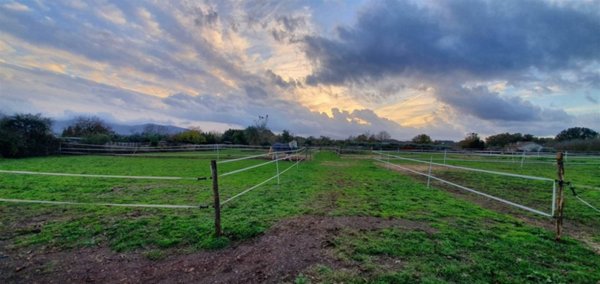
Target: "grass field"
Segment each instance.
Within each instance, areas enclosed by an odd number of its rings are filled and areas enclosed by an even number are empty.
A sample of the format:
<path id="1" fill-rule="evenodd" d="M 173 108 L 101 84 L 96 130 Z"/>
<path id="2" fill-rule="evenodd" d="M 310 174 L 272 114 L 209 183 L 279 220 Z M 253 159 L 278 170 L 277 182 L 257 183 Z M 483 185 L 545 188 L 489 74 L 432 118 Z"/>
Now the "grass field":
<path id="1" fill-rule="evenodd" d="M 327 254 L 337 265 L 316 262 L 293 276 L 296 283 L 321 282 L 437 283 L 441 282 L 558 283 L 595 283 L 600 281 L 600 256 L 587 244 L 567 236 L 562 243 L 555 243 L 553 232 L 508 214 L 484 208 L 437 187 L 427 188 L 419 179 L 386 169 L 369 159 L 340 158 L 331 153 L 323 152 L 281 176 L 281 186 L 273 181 L 227 204 L 222 211 L 224 238 L 213 237 L 213 215 L 211 209 L 160 209 L 83 206 L 60 206 L 0 203 L 0 242 L 9 256 L 21 251 L 51 252 L 56 251 L 74 251 L 89 247 L 108 247 L 113 251 L 132 254 L 140 253 L 158 262 L 176 255 L 227 247 L 270 232 L 269 228 L 282 220 L 297 216 L 328 216 L 332 218 L 351 216 L 373 217 L 377 220 L 402 220 L 419 224 L 418 229 L 408 229 L 396 226 L 371 229 L 357 229 L 349 225 L 327 235 Z M 95 202 L 170 204 L 208 204 L 212 199 L 210 181 L 181 180 L 169 181 L 40 176 L 0 174 L 0 198 L 9 198 Z M 195 177 L 209 176 L 208 160 L 195 159 L 94 156 L 65 156 L 14 160 L 0 159 L 0 169 L 93 174 L 138 175 Z M 222 200 L 272 176 L 276 165 L 271 165 L 221 178 Z M 576 207 L 574 201 L 568 200 L 566 215 L 586 220 L 583 225 L 595 226 L 600 216 Z M 590 185 L 598 185 L 599 178 L 594 168 L 570 172 L 567 167 L 567 176 Z M 517 168 L 493 163 L 493 169 L 509 169 L 525 174 L 552 176 L 550 170 L 529 167 Z M 220 166 L 221 173 L 265 162 L 265 160 L 249 160 Z M 15 277 L 12 271 L 0 271 L 7 277 Z M 282 169 L 291 166 L 291 162 L 280 162 Z M 465 175 L 457 178 L 470 182 Z"/>
<path id="2" fill-rule="evenodd" d="M 475 172 L 440 166 L 433 166 L 432 175 L 502 198 L 545 212 L 551 213 L 552 199 L 552 181 L 540 181 Z M 446 157 L 445 163 L 450 165 L 515 174 L 555 179 L 557 174 L 556 161 L 549 157 L 527 157 L 521 165 L 521 157 L 471 156 L 451 154 Z M 573 183 L 577 195 L 600 208 L 600 157 L 587 157 L 583 158 L 571 157 L 565 164 L 565 180 Z M 566 187 L 565 196 L 566 200 L 565 217 L 568 222 L 580 224 L 590 228 L 594 235 L 600 235 L 600 216 L 598 212 L 586 206 L 574 197 L 571 190 Z M 444 164 L 443 153 L 418 153 L 404 154 L 400 153 L 400 157 L 402 157 Z M 390 162 L 424 172 L 428 172 L 428 164 L 397 159 L 392 156 Z M 389 154 L 398 156 L 398 152 Z M 440 184 L 434 180 L 434 184 Z"/>

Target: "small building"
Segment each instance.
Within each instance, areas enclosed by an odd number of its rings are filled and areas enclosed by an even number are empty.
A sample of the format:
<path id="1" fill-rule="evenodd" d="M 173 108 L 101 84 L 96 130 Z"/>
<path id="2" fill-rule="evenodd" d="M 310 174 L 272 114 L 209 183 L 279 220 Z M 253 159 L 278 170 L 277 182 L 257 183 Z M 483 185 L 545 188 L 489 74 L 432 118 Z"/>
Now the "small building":
<path id="1" fill-rule="evenodd" d="M 289 152 L 292 150 L 289 144 L 285 143 L 275 143 L 271 146 L 270 151 L 273 152 Z"/>
<path id="2" fill-rule="evenodd" d="M 297 143 L 295 140 L 289 143 L 275 143 L 270 147 L 269 152 L 271 155 L 271 159 L 275 159 L 277 157 L 281 157 L 282 153 L 286 158 L 291 160 L 293 155 L 292 154 L 294 150 L 298 149 Z"/>
<path id="3" fill-rule="evenodd" d="M 272 145 L 270 150 L 276 152 L 290 152 L 290 151 L 298 149 L 298 144 L 295 140 L 288 143 L 275 143 Z"/>

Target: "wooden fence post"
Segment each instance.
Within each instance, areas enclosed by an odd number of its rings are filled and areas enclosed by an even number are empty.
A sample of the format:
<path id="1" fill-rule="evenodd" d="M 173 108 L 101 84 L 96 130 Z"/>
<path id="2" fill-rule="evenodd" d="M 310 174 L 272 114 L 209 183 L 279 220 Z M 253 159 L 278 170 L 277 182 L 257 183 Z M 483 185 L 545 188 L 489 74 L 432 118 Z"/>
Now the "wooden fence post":
<path id="1" fill-rule="evenodd" d="M 221 224 L 220 209 L 220 201 L 219 196 L 218 179 L 217 164 L 216 160 L 211 160 L 211 173 L 212 177 L 213 195 L 214 199 L 215 221 L 215 236 L 219 238 L 222 234 Z"/>
<path id="2" fill-rule="evenodd" d="M 563 220 L 564 196 L 564 152 L 558 152 L 556 157 L 557 161 L 557 174 L 558 192 L 556 200 L 556 211 L 555 215 L 556 223 L 556 241 L 560 241 L 561 239 Z"/>

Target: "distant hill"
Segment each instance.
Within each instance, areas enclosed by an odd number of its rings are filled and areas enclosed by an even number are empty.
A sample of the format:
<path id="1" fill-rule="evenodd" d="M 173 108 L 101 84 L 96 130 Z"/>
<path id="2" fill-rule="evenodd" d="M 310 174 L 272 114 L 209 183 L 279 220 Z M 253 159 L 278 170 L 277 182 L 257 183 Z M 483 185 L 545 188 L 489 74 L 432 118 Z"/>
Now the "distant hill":
<path id="1" fill-rule="evenodd" d="M 139 133 L 143 132 L 146 128 L 152 128 L 159 131 L 170 135 L 178 133 L 188 129 L 180 127 L 169 125 L 164 125 L 149 123 L 145 124 L 133 125 L 128 125 L 112 123 L 105 123 L 111 127 L 114 132 L 120 135 L 130 135 L 135 133 Z M 57 134 L 60 135 L 65 128 L 74 123 L 75 120 L 62 120 L 60 121 L 54 121 L 52 128 L 52 131 Z"/>

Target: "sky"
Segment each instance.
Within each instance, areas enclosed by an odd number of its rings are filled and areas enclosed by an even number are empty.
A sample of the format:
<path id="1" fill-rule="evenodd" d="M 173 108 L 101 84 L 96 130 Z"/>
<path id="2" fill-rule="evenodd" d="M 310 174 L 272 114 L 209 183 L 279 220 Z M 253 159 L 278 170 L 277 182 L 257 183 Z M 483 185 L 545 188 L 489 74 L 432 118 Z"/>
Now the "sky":
<path id="1" fill-rule="evenodd" d="M 438 140 L 460 139 L 472 131 L 484 136 L 506 132 L 528 133 L 539 136 L 554 136 L 563 129 L 578 126 L 600 130 L 600 1 L 522 0 L 485 1 L 462 0 L 442 1 L 423 0 L 373 1 L 330 0 L 298 1 L 293 0 L 227 1 L 87 1 L 80 0 L 25 1 L 0 0 L 0 113 L 38 113 L 60 120 L 82 115 L 96 115 L 110 122 L 127 124 L 158 123 L 220 131 L 252 125 L 261 116 L 269 115 L 268 126 L 277 133 L 286 129 L 297 135 L 342 138 L 367 132 L 387 131 L 394 139 L 407 140 L 423 132 Z"/>

